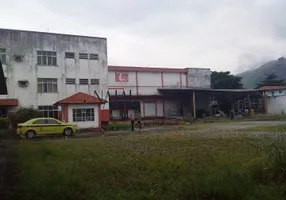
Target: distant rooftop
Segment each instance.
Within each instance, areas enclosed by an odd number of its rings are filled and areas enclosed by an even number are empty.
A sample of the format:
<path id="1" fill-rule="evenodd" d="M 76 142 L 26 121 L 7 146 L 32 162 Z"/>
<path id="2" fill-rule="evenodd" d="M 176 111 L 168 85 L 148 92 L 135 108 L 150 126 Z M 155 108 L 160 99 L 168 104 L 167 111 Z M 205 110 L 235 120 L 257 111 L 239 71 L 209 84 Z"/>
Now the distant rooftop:
<path id="1" fill-rule="evenodd" d="M 106 38 L 104 37 L 86 36 L 82 35 L 66 34 L 60 33 L 47 32 L 35 31 L 25 30 L 9 29 L 4 29 L 0 28 L 0 32 L 6 32 L 4 31 L 11 32 L 24 32 L 31 33 L 42 34 L 57 35 L 67 36 L 76 37 L 94 38 L 97 39 L 105 39 L 106 41 Z"/>

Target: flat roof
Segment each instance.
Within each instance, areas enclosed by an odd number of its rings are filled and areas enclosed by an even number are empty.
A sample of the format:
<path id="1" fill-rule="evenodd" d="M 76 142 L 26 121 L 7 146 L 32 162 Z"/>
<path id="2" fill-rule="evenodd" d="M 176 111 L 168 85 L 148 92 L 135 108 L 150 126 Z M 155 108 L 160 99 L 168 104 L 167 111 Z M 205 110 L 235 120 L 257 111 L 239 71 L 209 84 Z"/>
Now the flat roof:
<path id="1" fill-rule="evenodd" d="M 82 35 L 68 34 L 59 33 L 47 32 L 36 31 L 26 30 L 10 29 L 6 29 L 0 28 L 0 31 L 15 32 L 24 32 L 31 33 L 42 34 L 57 35 L 67 36 L 76 37 L 92 38 L 97 39 L 102 39 L 106 40 L 106 38 L 104 37 L 87 36 Z"/>
<path id="2" fill-rule="evenodd" d="M 210 68 L 192 68 L 194 67 L 186 68 L 171 68 L 161 67 L 144 67 L 126 66 L 119 66 L 109 65 L 108 68 L 109 71 L 115 71 L 132 72 L 167 72 L 172 72 L 183 73 L 187 73 L 189 69 L 199 69 L 210 70 Z"/>
<path id="3" fill-rule="evenodd" d="M 175 91 L 173 92 L 180 91 L 200 91 L 217 92 L 232 92 L 237 93 L 250 92 L 254 92 L 265 91 L 262 89 L 220 89 L 204 88 L 160 88 L 157 90 L 162 91 Z"/>

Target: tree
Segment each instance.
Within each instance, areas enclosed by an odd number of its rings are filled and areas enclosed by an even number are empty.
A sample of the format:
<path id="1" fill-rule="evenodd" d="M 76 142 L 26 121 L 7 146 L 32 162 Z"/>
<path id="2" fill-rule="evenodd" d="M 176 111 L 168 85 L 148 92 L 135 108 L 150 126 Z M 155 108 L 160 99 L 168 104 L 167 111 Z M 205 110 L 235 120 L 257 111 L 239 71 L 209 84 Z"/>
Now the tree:
<path id="1" fill-rule="evenodd" d="M 223 72 L 219 72 L 213 71 L 211 74 L 211 87 L 214 89 L 239 89 L 243 88 L 243 84 L 241 83 L 242 79 L 242 78 L 237 76 L 231 75 L 229 71 Z"/>
<path id="2" fill-rule="evenodd" d="M 286 85 L 285 80 L 283 79 L 278 79 L 278 77 L 274 72 L 270 74 L 265 74 L 266 78 L 258 83 L 257 82 L 257 87 L 255 88 L 259 88 L 265 86 L 282 86 Z"/>

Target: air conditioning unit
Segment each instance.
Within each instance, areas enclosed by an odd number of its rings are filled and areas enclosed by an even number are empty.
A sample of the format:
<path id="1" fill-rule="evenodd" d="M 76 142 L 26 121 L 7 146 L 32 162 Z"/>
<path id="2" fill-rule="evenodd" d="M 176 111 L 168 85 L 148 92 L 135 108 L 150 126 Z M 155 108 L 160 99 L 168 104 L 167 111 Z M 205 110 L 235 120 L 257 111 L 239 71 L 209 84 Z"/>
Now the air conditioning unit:
<path id="1" fill-rule="evenodd" d="M 19 87 L 28 87 L 29 82 L 27 81 L 29 80 L 19 80 L 18 83 Z"/>
<path id="2" fill-rule="evenodd" d="M 15 55 L 13 56 L 15 61 L 18 62 L 22 62 L 24 57 L 23 55 Z"/>

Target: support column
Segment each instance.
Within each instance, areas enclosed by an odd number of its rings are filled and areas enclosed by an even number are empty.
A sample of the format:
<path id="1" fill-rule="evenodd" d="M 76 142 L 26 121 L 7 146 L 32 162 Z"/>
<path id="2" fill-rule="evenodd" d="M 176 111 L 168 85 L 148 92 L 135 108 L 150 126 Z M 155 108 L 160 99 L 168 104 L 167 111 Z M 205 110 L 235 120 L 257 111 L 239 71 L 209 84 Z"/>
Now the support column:
<path id="1" fill-rule="evenodd" d="M 268 97 L 266 91 L 264 91 L 264 104 L 265 114 L 269 113 L 268 112 Z"/>
<path id="2" fill-rule="evenodd" d="M 194 89 L 192 94 L 193 102 L 193 116 L 195 120 L 196 118 L 196 95 Z"/>

